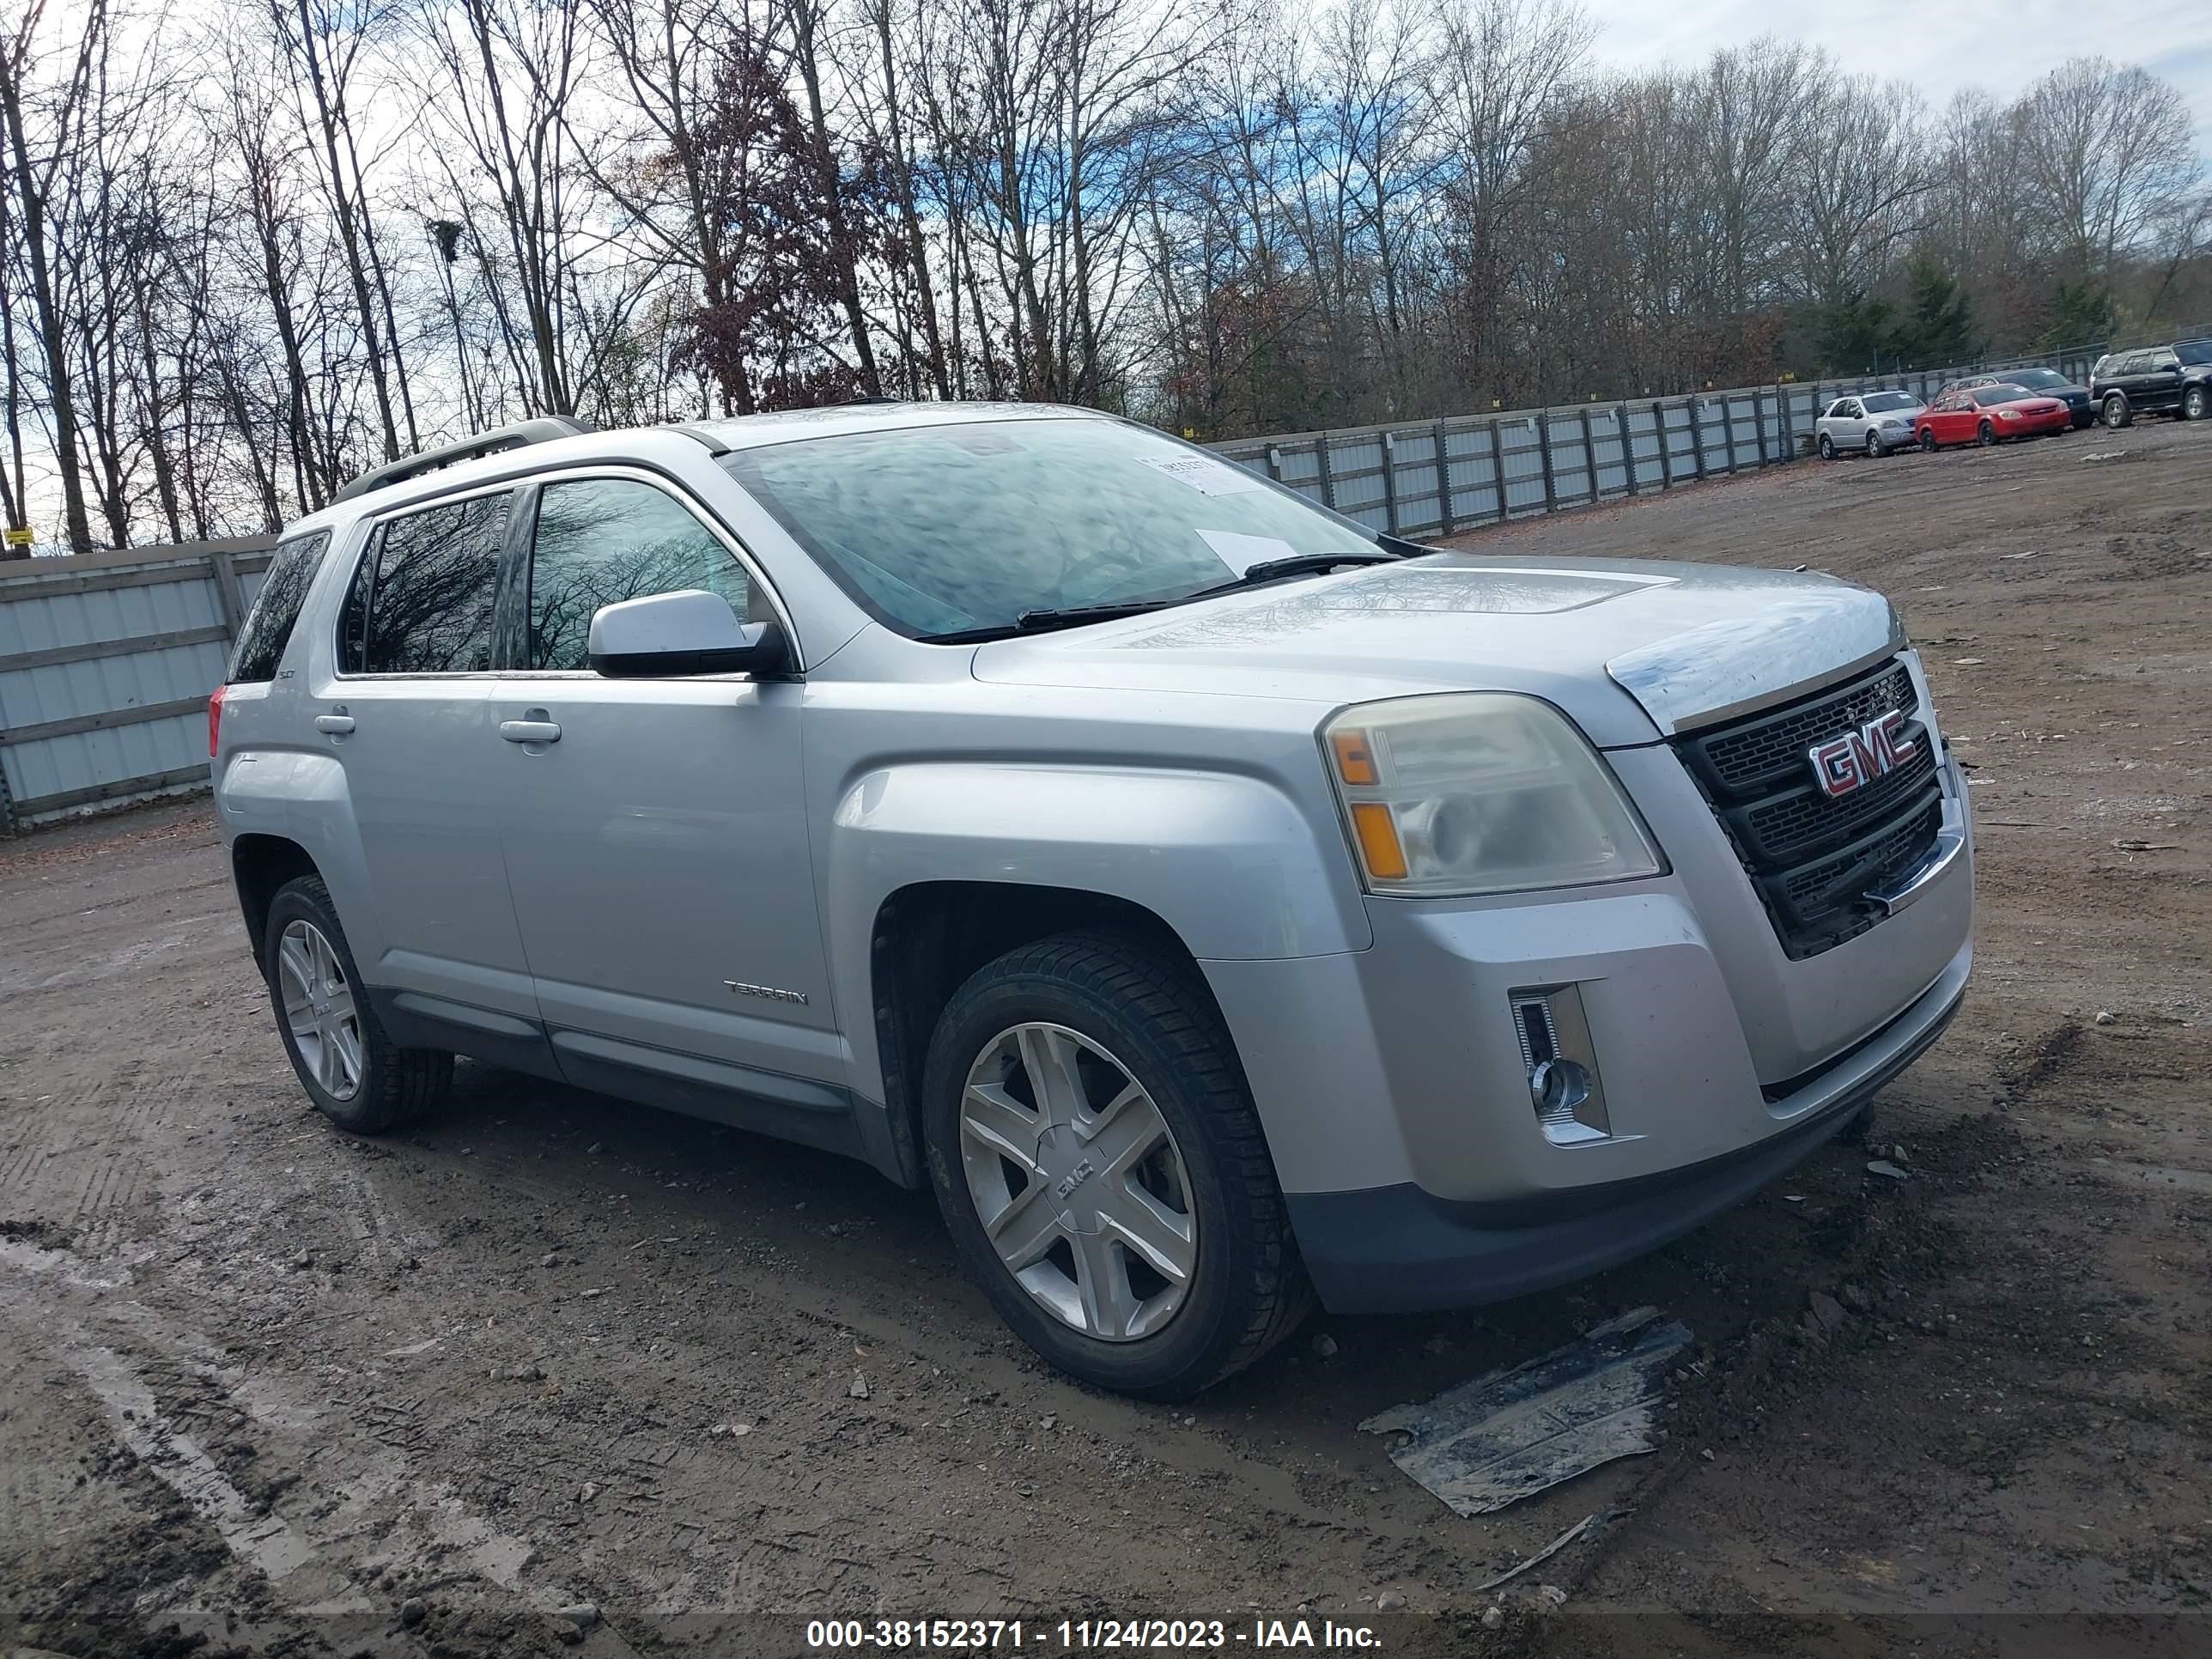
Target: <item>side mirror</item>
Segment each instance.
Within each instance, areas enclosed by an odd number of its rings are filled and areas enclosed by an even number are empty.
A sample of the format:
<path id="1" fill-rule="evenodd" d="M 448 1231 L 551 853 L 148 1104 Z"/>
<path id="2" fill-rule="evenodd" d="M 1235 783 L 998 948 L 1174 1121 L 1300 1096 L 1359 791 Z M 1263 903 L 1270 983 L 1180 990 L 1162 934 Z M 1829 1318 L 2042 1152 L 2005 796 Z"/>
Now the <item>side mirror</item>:
<path id="1" fill-rule="evenodd" d="M 744 672 L 759 678 L 780 678 L 790 672 L 791 652 L 781 628 L 775 623 L 741 624 L 726 599 L 702 590 L 682 590 L 611 604 L 598 610 L 590 624 L 587 651 L 591 669 L 603 677 L 613 678 L 665 678 L 712 673 Z"/>

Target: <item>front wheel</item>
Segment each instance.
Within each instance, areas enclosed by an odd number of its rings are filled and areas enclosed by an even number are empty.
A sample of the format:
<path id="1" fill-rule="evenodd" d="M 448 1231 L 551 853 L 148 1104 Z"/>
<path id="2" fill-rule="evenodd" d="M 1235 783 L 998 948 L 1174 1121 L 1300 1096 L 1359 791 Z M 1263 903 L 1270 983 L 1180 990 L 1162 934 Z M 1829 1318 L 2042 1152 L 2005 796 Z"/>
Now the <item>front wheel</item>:
<path id="1" fill-rule="evenodd" d="M 2212 394 L 2204 385 L 2191 386 L 2185 392 L 2181 405 L 2181 412 L 2184 419 L 2191 421 L 2203 419 L 2212 410 Z"/>
<path id="2" fill-rule="evenodd" d="M 1978 427 L 1977 439 L 1978 445 L 1986 447 L 1993 446 L 1997 441 L 1992 422 L 1984 421 Z"/>
<path id="3" fill-rule="evenodd" d="M 284 1047 L 301 1082 L 315 1106 L 341 1127 L 361 1135 L 383 1133 L 420 1117 L 439 1102 L 450 1083 L 454 1057 L 450 1053 L 400 1048 L 387 1036 L 369 1002 L 326 887 L 319 877 L 307 875 L 284 884 L 271 900 L 264 929 L 262 964 Z"/>
<path id="4" fill-rule="evenodd" d="M 2101 404 L 2101 416 L 2106 428 L 2116 429 L 2124 428 L 2132 422 L 2132 411 L 2124 393 L 2115 392 L 2106 397 Z"/>
<path id="5" fill-rule="evenodd" d="M 1824 461 L 1832 461 L 1836 457 L 1835 446 L 1830 434 L 1823 431 L 1818 437 L 1818 449 L 1820 456 Z"/>
<path id="6" fill-rule="evenodd" d="M 1295 1328 L 1312 1301 L 1265 1140 L 1227 1032 L 1193 971 L 1140 945 L 1105 934 L 1066 933 L 1014 950 L 984 967 L 955 994 L 937 1025 L 924 1071 L 924 1129 L 933 1189 L 958 1249 L 1002 1317 L 1032 1347 L 1060 1370 L 1094 1385 L 1150 1399 L 1184 1399 L 1250 1363 Z"/>
<path id="7" fill-rule="evenodd" d="M 1923 428 L 1918 434 L 1918 447 L 1923 453 L 1934 453 L 1939 447 L 1932 428 Z"/>
<path id="8" fill-rule="evenodd" d="M 1865 453 L 1869 459 L 1881 459 L 1887 454 L 1887 447 L 1878 433 L 1869 430 L 1865 441 Z"/>

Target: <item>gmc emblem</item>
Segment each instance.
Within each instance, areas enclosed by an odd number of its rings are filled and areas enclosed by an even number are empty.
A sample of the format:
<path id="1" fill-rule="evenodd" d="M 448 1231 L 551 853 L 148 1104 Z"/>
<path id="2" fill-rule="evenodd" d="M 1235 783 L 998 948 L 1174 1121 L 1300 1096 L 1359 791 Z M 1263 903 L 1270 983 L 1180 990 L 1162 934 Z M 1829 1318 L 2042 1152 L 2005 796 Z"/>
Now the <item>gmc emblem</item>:
<path id="1" fill-rule="evenodd" d="M 1807 754 L 1820 789 L 1830 798 L 1841 798 L 1888 775 L 1917 752 L 1917 741 L 1899 737 L 1906 719 L 1902 710 L 1893 709 L 1850 732 L 1813 747 Z"/>

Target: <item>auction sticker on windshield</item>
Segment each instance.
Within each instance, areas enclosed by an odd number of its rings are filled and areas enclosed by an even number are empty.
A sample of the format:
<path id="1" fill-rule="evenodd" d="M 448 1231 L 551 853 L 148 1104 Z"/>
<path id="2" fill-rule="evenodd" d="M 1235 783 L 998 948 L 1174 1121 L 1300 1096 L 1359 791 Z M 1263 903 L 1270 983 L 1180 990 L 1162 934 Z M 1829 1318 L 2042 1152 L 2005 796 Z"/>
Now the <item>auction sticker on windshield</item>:
<path id="1" fill-rule="evenodd" d="M 1279 538 L 1199 528 L 1195 533 L 1237 574 L 1242 574 L 1258 563 L 1279 558 L 1297 556 L 1297 550 L 1291 544 Z"/>
<path id="2" fill-rule="evenodd" d="M 1244 469 L 1198 455 L 1139 457 L 1139 462 L 1209 495 L 1216 496 L 1256 491 L 1264 488 L 1264 481 Z"/>

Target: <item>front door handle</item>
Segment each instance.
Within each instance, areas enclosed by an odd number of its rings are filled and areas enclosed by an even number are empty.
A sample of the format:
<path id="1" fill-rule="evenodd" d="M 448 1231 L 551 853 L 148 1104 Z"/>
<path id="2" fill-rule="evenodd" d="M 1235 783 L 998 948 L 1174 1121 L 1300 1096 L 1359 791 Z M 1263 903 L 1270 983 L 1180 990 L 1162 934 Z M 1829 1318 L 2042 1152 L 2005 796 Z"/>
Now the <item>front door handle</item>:
<path id="1" fill-rule="evenodd" d="M 499 734 L 507 741 L 518 744 L 539 744 L 558 742 L 562 734 L 562 726 L 549 719 L 538 718 L 504 720 L 499 725 Z"/>
<path id="2" fill-rule="evenodd" d="M 340 736 L 354 732 L 356 723 L 352 716 L 341 709 L 337 712 L 315 716 L 314 726 L 319 732 L 333 736 Z"/>

